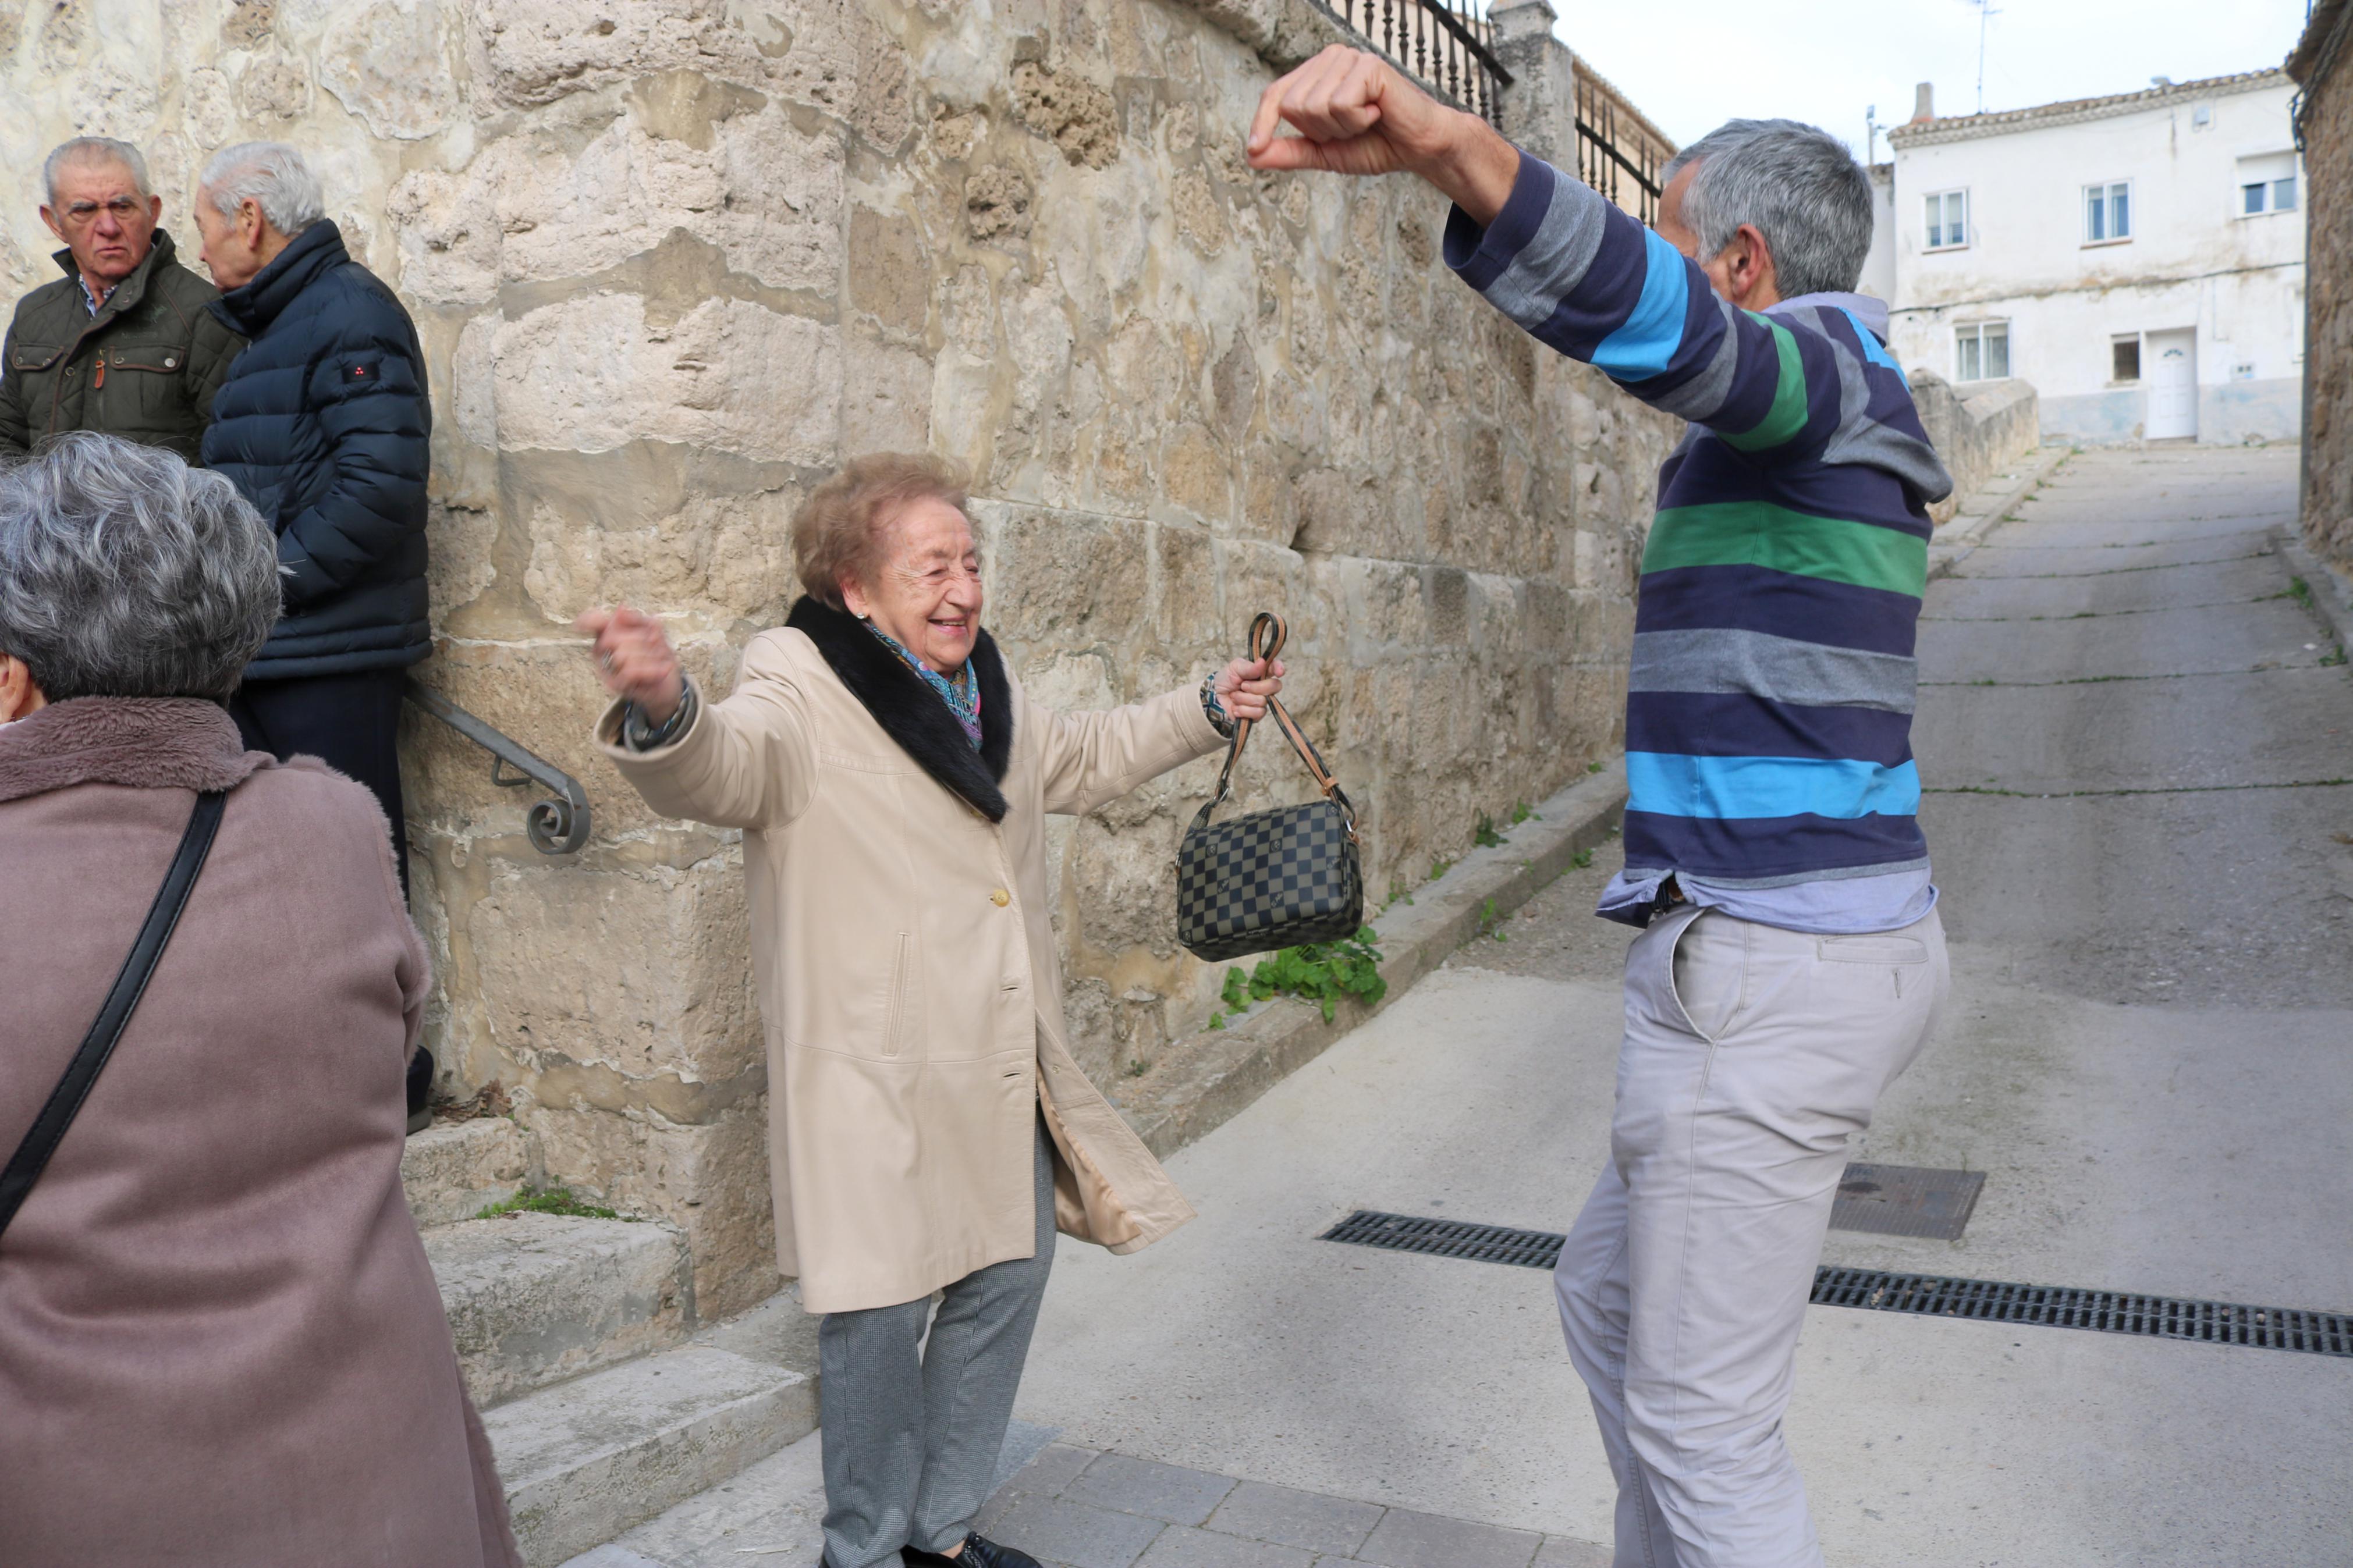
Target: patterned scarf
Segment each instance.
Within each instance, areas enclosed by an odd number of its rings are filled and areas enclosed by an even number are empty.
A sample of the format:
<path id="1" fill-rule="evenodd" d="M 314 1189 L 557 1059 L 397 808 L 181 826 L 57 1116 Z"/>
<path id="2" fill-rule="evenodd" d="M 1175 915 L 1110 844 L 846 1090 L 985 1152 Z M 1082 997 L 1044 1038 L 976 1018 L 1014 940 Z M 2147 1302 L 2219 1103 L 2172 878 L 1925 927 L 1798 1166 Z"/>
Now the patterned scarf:
<path id="1" fill-rule="evenodd" d="M 968 663 L 957 670 L 953 678 L 944 677 L 927 667 L 900 642 L 870 620 L 863 623 L 873 635 L 929 685 L 945 702 L 975 752 L 982 748 L 983 735 L 980 719 L 980 695 Z"/>

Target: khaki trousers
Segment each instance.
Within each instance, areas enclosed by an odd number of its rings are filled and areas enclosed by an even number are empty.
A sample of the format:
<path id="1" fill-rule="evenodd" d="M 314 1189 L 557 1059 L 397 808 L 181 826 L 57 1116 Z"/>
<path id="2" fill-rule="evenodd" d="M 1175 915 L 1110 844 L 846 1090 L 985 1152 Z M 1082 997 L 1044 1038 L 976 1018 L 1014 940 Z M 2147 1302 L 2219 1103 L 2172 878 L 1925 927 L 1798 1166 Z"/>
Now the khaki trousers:
<path id="1" fill-rule="evenodd" d="M 1877 1099 L 1926 1044 L 1950 980 L 1936 912 L 1899 931 L 1858 936 L 1804 935 L 1685 906 L 1652 922 L 1629 951 L 1610 1162 L 1571 1231 L 1555 1276 L 1571 1358 L 1588 1387 L 1618 1486 L 1616 1568 L 1819 1568 L 1822 1553 L 1780 1426 L 1791 1392 L 1795 1349 L 1851 1138 L 1867 1128 Z"/>

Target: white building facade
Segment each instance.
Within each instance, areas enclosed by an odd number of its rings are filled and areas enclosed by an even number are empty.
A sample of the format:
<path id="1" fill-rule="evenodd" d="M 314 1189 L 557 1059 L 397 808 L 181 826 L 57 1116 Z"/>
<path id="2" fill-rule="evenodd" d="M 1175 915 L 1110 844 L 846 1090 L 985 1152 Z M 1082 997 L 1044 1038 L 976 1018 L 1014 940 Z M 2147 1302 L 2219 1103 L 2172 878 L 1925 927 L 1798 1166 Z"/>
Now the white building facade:
<path id="1" fill-rule="evenodd" d="M 2304 308 L 2303 178 L 2288 116 L 2294 85 L 2283 71 L 2263 71 L 2014 111 L 1914 121 L 1891 132 L 1894 179 L 1866 278 L 1893 278 L 1892 349 L 1905 365 L 1930 367 L 1957 384 L 2015 374 L 2037 387 L 2044 437 L 2097 443 L 2188 437 L 2212 444 L 2293 438 L 2299 435 Z"/>

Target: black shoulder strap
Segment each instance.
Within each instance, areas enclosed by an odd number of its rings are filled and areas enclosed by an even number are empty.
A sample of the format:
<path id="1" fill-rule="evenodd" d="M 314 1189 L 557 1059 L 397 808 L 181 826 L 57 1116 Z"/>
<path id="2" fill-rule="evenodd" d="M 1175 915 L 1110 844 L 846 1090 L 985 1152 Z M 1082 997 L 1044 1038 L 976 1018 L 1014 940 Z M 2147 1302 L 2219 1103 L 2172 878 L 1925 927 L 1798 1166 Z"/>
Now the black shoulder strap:
<path id="1" fill-rule="evenodd" d="M 175 855 L 131 951 L 74 1058 L 0 1175 L 0 1232 L 4 1232 L 47 1164 L 81 1106 L 140 1000 L 203 868 L 223 815 L 225 792 L 202 792 L 198 798 Z"/>

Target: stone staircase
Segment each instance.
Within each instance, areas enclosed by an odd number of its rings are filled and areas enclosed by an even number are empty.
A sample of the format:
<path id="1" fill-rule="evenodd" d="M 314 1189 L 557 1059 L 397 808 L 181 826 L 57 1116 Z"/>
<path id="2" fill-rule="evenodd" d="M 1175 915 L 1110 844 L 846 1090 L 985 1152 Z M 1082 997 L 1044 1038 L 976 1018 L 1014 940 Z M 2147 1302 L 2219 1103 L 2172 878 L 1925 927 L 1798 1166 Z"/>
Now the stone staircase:
<path id="1" fill-rule="evenodd" d="M 817 1421 L 814 1327 L 789 1289 L 729 1323 L 702 1323 L 695 1313 L 691 1261 L 683 1237 L 659 1222 L 513 1213 L 487 1219 L 470 1217 L 538 1176 L 531 1141 L 512 1121 L 494 1118 L 438 1125 L 408 1140 L 403 1178 L 441 1290 L 463 1371 L 497 1455 L 518 1536 L 531 1568 L 552 1568 L 730 1477 L 814 1430 Z"/>

